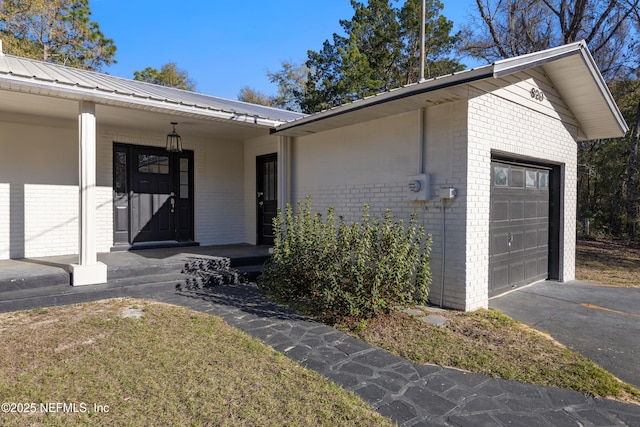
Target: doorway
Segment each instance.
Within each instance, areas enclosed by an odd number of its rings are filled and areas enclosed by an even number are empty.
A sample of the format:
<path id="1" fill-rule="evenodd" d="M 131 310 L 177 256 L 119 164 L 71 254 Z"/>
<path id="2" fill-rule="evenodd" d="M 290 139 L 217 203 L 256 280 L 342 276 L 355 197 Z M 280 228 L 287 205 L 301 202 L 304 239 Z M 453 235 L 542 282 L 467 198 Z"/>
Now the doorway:
<path id="1" fill-rule="evenodd" d="M 492 175 L 490 213 L 489 296 L 495 296 L 508 290 L 540 280 L 558 277 L 559 219 L 559 191 L 558 168 L 552 165 L 529 163 L 494 158 L 491 164 Z"/>
<path id="2" fill-rule="evenodd" d="M 114 226 L 114 245 L 118 246 L 154 242 L 163 243 L 194 241 L 193 213 L 193 151 L 185 151 L 178 153 L 168 152 L 161 148 L 114 143 L 113 156 Z"/>
<path id="3" fill-rule="evenodd" d="M 262 245 L 273 245 L 274 241 L 274 237 L 273 220 L 277 214 L 278 199 L 277 190 L 277 153 L 256 157 L 256 187 L 257 195 L 256 199 L 257 205 L 257 244 Z"/>

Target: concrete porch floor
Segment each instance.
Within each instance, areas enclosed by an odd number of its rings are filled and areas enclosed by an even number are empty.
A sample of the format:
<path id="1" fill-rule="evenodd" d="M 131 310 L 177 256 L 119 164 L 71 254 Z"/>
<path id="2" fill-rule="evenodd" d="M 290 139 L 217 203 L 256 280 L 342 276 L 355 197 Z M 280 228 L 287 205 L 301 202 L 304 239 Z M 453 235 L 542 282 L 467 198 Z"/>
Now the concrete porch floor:
<path id="1" fill-rule="evenodd" d="M 179 274 L 189 260 L 194 258 L 223 257 L 231 258 L 231 267 L 262 265 L 269 256 L 269 247 L 244 244 L 231 244 L 233 245 L 198 246 L 144 249 L 104 253 L 98 253 L 98 260 L 107 265 L 107 277 L 109 282 L 144 276 L 151 276 Z M 0 300 L 3 300 L 3 292 L 31 291 L 35 289 L 65 286 L 70 286 L 69 264 L 78 262 L 78 255 L 58 256 L 0 260 Z"/>

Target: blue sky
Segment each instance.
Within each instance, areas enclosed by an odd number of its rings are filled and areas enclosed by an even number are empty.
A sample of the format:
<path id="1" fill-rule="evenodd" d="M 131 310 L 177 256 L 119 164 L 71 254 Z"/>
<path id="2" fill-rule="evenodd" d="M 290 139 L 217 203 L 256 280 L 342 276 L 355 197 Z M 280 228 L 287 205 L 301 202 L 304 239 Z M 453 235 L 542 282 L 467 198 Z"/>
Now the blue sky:
<path id="1" fill-rule="evenodd" d="M 241 88 L 247 85 L 266 94 L 273 94 L 276 90 L 265 75 L 267 71 L 279 71 L 282 59 L 298 63 L 305 61 L 307 49 L 320 50 L 325 39 L 330 39 L 334 32 L 340 33 L 339 19 L 351 19 L 353 11 L 349 0 L 274 0 L 270 1 L 240 0 L 231 1 L 215 0 L 188 0 L 181 2 L 161 0 L 90 0 L 93 20 L 97 22 L 105 35 L 113 39 L 117 47 L 116 64 L 102 70 L 120 77 L 133 78 L 133 72 L 149 67 L 158 68 L 172 60 L 197 83 L 197 91 L 235 100 Z M 445 8 L 443 13 L 458 26 L 466 20 L 468 13 L 473 12 L 474 0 L 443 0 Z"/>

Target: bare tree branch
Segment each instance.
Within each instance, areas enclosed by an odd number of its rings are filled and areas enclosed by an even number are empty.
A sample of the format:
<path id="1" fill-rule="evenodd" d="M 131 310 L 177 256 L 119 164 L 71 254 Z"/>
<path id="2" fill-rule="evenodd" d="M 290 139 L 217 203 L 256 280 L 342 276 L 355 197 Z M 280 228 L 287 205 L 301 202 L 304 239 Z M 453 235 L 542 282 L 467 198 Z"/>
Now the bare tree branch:
<path id="1" fill-rule="evenodd" d="M 477 6 L 482 18 L 489 28 L 490 33 L 493 39 L 495 46 L 499 51 L 501 55 L 505 58 L 509 56 L 507 52 L 504 48 L 499 36 L 498 35 L 495 27 L 493 22 L 493 18 L 489 18 L 485 10 L 481 0 L 476 0 Z"/>
<path id="2" fill-rule="evenodd" d="M 579 0 L 574 3 L 573 16 L 565 33 L 563 38 L 565 43 L 573 43 L 578 37 L 578 33 L 582 27 L 582 23 L 584 22 L 585 13 L 589 0 Z M 615 3 L 618 0 L 610 0 Z"/>
<path id="3" fill-rule="evenodd" d="M 560 10 L 555 8 L 552 3 L 547 0 L 542 0 L 542 1 L 547 7 L 550 10 L 556 15 L 559 17 L 561 17 L 561 12 Z M 564 2 L 563 3 L 564 5 Z"/>
<path id="4" fill-rule="evenodd" d="M 608 32 L 608 34 L 600 44 L 592 48 L 593 52 L 597 52 L 604 48 L 610 41 L 634 10 L 638 14 L 636 8 L 640 0 L 635 0 L 635 6 L 633 6 L 626 11 L 622 19 L 619 19 L 616 24 L 612 30 Z M 590 40 L 585 40 L 588 42 Z"/>
<path id="5" fill-rule="evenodd" d="M 590 43 L 601 28 L 603 24 L 606 19 L 611 13 L 618 2 L 617 0 L 611 0 L 605 12 L 601 14 L 599 20 L 594 24 L 590 33 L 585 39 L 587 43 Z M 619 21 L 618 24 L 619 26 L 622 21 Z M 611 31 L 610 34 L 614 34 Z"/>

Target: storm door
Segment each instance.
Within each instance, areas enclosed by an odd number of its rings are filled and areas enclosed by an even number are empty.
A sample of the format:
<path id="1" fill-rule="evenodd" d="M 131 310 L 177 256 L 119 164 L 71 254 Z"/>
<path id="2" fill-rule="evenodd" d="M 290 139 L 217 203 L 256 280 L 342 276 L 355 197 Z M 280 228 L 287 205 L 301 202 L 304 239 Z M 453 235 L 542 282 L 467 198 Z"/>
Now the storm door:
<path id="1" fill-rule="evenodd" d="M 114 144 L 114 244 L 121 245 L 149 242 L 172 242 L 193 240 L 193 153 L 188 151 L 180 153 L 170 153 L 161 148 Z"/>
<path id="2" fill-rule="evenodd" d="M 256 170 L 257 182 L 257 243 L 265 245 L 273 245 L 274 241 L 273 220 L 277 213 L 277 154 L 271 154 L 257 157 L 257 166 Z"/>

